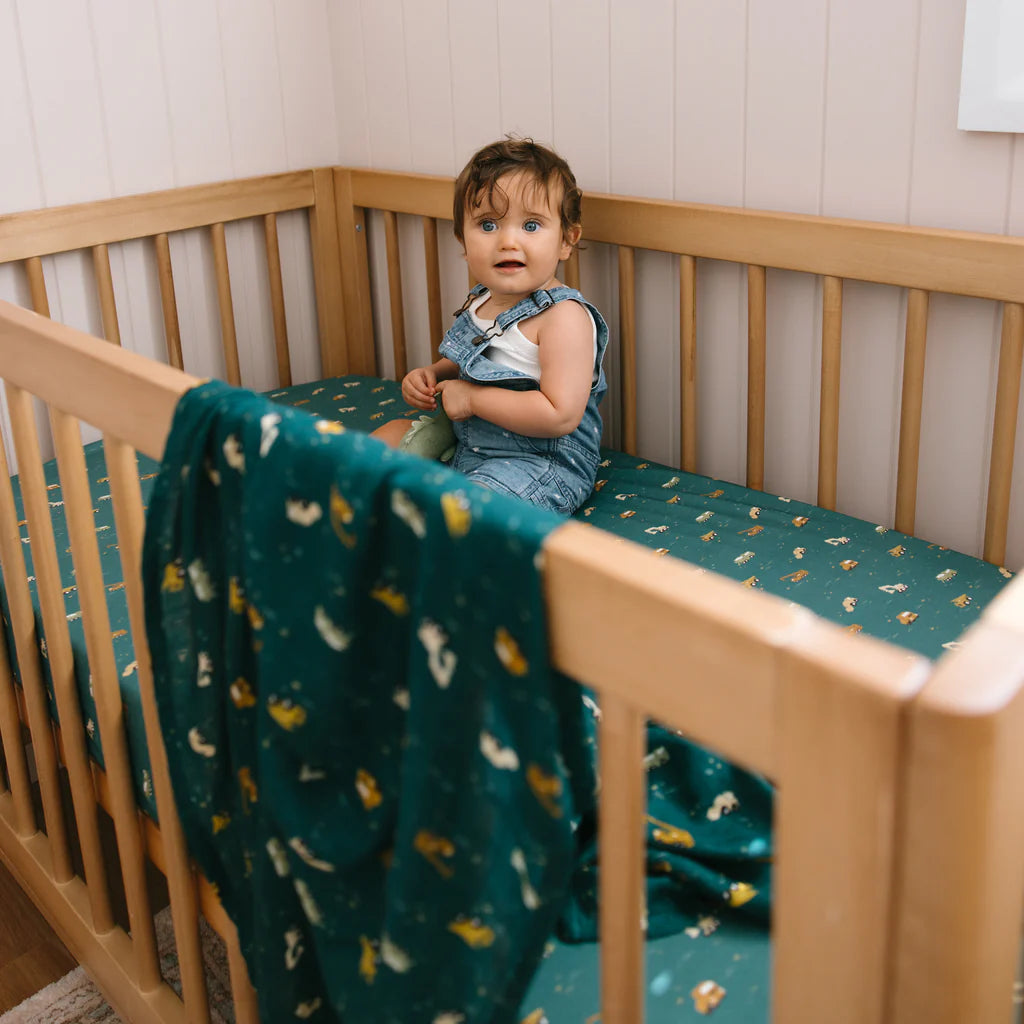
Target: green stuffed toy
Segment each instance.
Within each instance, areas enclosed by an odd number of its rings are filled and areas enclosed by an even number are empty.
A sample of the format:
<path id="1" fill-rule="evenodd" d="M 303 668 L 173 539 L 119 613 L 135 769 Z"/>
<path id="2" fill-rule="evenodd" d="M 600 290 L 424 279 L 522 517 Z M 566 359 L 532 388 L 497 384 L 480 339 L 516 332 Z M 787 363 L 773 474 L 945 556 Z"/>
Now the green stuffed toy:
<path id="1" fill-rule="evenodd" d="M 441 404 L 435 416 L 422 415 L 413 423 L 401 440 L 400 449 L 429 459 L 449 463 L 454 456 L 457 442 L 451 423 Z"/>

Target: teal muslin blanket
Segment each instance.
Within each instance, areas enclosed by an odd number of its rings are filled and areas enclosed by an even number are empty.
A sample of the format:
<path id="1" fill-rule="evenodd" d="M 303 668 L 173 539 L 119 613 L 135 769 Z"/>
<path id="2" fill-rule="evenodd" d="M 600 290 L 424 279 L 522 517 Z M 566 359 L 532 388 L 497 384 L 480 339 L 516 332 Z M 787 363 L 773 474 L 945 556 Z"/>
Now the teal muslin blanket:
<path id="1" fill-rule="evenodd" d="M 191 850 L 237 925 L 265 1020 L 431 1021 L 443 1011 L 468 1022 L 511 1020 L 560 909 L 574 859 L 572 786 L 563 752 L 584 749 L 578 688 L 548 673 L 538 559 L 541 541 L 560 519 L 472 487 L 456 474 L 246 392 L 211 382 L 187 393 L 179 405 L 149 511 L 145 550 L 147 618 L 162 723 L 178 804 Z"/>
<path id="2" fill-rule="evenodd" d="M 460 474 L 243 390 L 210 381 L 185 394 L 179 403 L 148 513 L 143 562 L 147 623 L 159 708 L 177 804 L 191 852 L 235 921 L 264 1019 L 386 1024 L 416 1020 L 498 1024 L 516 1019 L 516 1011 L 556 923 L 566 938 L 589 938 L 595 931 L 594 703 L 549 666 L 540 569 L 543 539 L 563 520 L 534 507 L 472 486 Z M 654 725 L 650 751 L 649 884 L 651 934 L 681 929 L 695 913 L 767 910 L 770 796 L 768 785 Z"/>

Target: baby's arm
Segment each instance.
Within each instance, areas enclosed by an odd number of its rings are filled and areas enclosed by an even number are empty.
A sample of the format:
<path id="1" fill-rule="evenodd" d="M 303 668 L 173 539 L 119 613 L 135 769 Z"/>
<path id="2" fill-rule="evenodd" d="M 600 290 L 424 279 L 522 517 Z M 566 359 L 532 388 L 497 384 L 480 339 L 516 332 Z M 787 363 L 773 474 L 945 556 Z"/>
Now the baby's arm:
<path id="1" fill-rule="evenodd" d="M 409 372 L 404 378 L 402 384 L 402 394 L 405 401 L 410 405 L 423 411 L 434 411 L 437 407 L 435 396 L 437 381 L 442 380 L 449 380 L 458 376 L 458 367 L 454 362 L 446 358 L 442 358 L 427 367 L 419 367 Z"/>
<path id="2" fill-rule="evenodd" d="M 533 437 L 559 437 L 572 432 L 581 422 L 591 389 L 594 369 L 593 323 L 585 308 L 576 301 L 564 301 L 542 313 L 537 337 L 541 374 L 539 391 L 516 391 L 498 386 L 482 386 L 459 380 L 447 380 L 436 389 L 442 394 L 445 410 L 452 420 L 461 420 L 475 415 L 507 430 Z"/>

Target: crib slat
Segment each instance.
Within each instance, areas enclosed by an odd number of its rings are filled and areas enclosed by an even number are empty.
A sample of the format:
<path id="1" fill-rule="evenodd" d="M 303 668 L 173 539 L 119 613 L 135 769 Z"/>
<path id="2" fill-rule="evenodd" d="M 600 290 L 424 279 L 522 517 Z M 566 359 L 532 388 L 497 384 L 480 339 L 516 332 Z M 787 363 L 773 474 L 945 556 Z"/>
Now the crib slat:
<path id="1" fill-rule="evenodd" d="M 67 615 L 43 470 L 40 460 L 37 434 L 29 393 L 8 385 L 8 400 L 17 451 L 23 500 L 30 533 L 33 564 L 46 644 L 46 652 L 60 724 L 64 761 L 67 771 L 94 928 L 101 935 L 115 926 L 110 903 L 107 872 L 102 850 L 91 768 L 67 623 Z M 20 613 L 35 616 L 30 607 Z M 70 512 L 65 496 L 65 516 Z M 36 730 L 33 726 L 33 744 L 36 740 Z"/>
<path id="2" fill-rule="evenodd" d="M 620 330 L 620 374 L 622 401 L 622 447 L 627 454 L 636 455 L 637 445 L 637 398 L 636 345 L 635 280 L 635 251 L 632 247 L 618 246 L 618 259 Z"/>
<path id="3" fill-rule="evenodd" d="M 929 292 L 918 289 L 909 289 L 908 296 L 902 386 L 895 528 L 904 533 L 913 534 L 915 526 L 924 376 L 929 298 Z"/>
<path id="4" fill-rule="evenodd" d="M 85 635 L 100 736 L 109 787 L 136 964 L 136 978 L 142 992 L 153 991 L 161 982 L 151 908 L 146 884 L 145 859 L 137 817 L 117 669 L 113 653 L 110 624 L 85 459 L 77 419 L 51 407 L 51 420 Z M 83 770 L 91 772 L 86 761 Z"/>
<path id="5" fill-rule="evenodd" d="M 278 371 L 278 387 L 290 386 L 292 382 L 286 318 L 285 310 L 276 214 L 271 213 L 264 216 L 264 229 L 273 320 Z"/>
<path id="6" fill-rule="evenodd" d="M 372 332 L 363 338 L 349 334 L 347 298 L 345 294 L 345 279 L 348 272 L 342 252 L 344 246 L 342 226 L 344 198 L 338 187 L 346 172 L 322 166 L 312 171 L 314 203 L 308 210 L 308 220 L 313 263 L 321 362 L 321 375 L 325 377 L 360 371 L 354 365 L 368 356 L 372 365 L 374 360 Z M 351 210 L 349 189 L 349 216 Z"/>
<path id="7" fill-rule="evenodd" d="M 246 964 L 241 952 L 236 929 L 230 924 L 228 935 L 224 938 L 227 950 L 233 1003 L 236 1024 L 259 1024 L 259 1017 L 256 993 L 251 984 Z"/>
<path id="8" fill-rule="evenodd" d="M 29 602 L 24 559 L 9 476 L 5 447 L 0 437 L 0 556 L 15 647 L 20 665 L 31 664 L 35 680 L 27 680 L 23 668 L 22 677 L 25 689 L 39 688 L 37 652 L 38 642 L 31 618 L 26 618 L 26 606 Z M 23 838 L 38 831 L 22 734 L 18 703 L 5 631 L 0 630 L 0 732 L 9 782 L 14 802 L 16 832 Z M 22 628 L 27 621 L 32 632 L 26 637 Z"/>
<path id="9" fill-rule="evenodd" d="M 210 226 L 214 254 L 223 348 L 225 357 L 226 377 L 228 384 L 239 386 L 241 381 L 236 332 L 233 308 L 224 223 L 217 223 Z"/>
<path id="10" fill-rule="evenodd" d="M 197 1024 L 209 1024 L 209 1009 L 200 950 L 196 888 L 169 778 L 167 756 L 157 714 L 150 656 L 146 636 L 141 585 L 141 553 L 144 522 L 135 451 L 128 445 L 107 434 L 104 446 L 134 645 L 145 728 L 162 839 L 164 868 L 169 890 L 175 936 L 181 969 L 183 999 L 188 1020 Z"/>
<path id="11" fill-rule="evenodd" d="M 29 394 L 6 381 L 5 387 L 25 511 L 30 531 L 33 566 L 43 611 L 48 659 L 57 694 L 68 691 L 61 683 L 73 678 L 68 647 L 65 614 L 35 422 Z M 35 671 L 36 654 L 29 646 L 29 638 L 34 636 L 34 613 L 29 605 L 18 631 L 26 643 L 18 645 L 19 665 L 24 667 L 24 691 L 43 806 L 44 819 L 53 857 L 54 878 L 59 882 L 68 882 L 73 875 L 66 828 L 63 815 L 58 766 L 46 693 L 41 674 Z M 64 726 L 82 740 L 82 720 L 69 710 L 67 719 L 59 707 Z M 96 891 L 106 894 L 105 886 L 97 885 Z M 15 580 L 12 591 L 17 595 L 20 589 Z M 108 906 L 107 929 L 112 926 Z M 103 909 L 94 905 L 93 913 Z M 20 536 L 16 528 L 12 537 Z"/>
<path id="12" fill-rule="evenodd" d="M 817 505 L 834 511 L 836 505 L 838 452 L 843 280 L 826 275 L 823 279 L 823 309 L 819 437 L 819 460 Z"/>
<path id="13" fill-rule="evenodd" d="M 601 699 L 600 739 L 599 882 L 601 985 L 601 1019 L 604 1024 L 641 1024 L 644 1018 L 644 990 L 643 921 L 645 914 L 645 845 L 646 781 L 643 766 L 645 750 L 645 718 L 619 698 L 603 692 Z"/>
<path id="14" fill-rule="evenodd" d="M 390 211 L 383 211 L 386 240 L 388 279 L 391 317 L 392 339 L 396 379 L 400 380 L 407 374 L 407 365 L 404 311 L 397 218 L 396 214 Z"/>
<path id="15" fill-rule="evenodd" d="M 2 631 L 0 631 L 0 695 L 0 750 L 5 768 L 4 776 L 0 776 L 0 787 L 9 786 L 14 806 L 14 827 L 18 836 L 23 838 L 31 836 L 38 830 L 32 802 L 31 787 L 21 730 L 18 704 L 7 644 Z"/>
<path id="16" fill-rule="evenodd" d="M 579 290 L 580 286 L 580 272 L 579 251 L 578 246 L 574 246 L 568 259 L 565 263 L 564 277 L 566 286 Z"/>
<path id="17" fill-rule="evenodd" d="M 762 266 L 748 265 L 748 367 L 746 487 L 762 491 L 764 485 L 766 349 L 766 268 Z"/>
<path id="18" fill-rule="evenodd" d="M 696 473 L 697 451 L 697 337 L 696 284 L 696 258 L 684 254 L 680 259 L 680 395 L 681 412 L 680 465 L 685 472 Z"/>
<path id="19" fill-rule="evenodd" d="M 166 342 L 169 364 L 179 369 L 183 369 L 183 362 L 179 324 L 174 286 L 172 265 L 168 237 L 166 233 L 154 235 Z"/>
<path id="20" fill-rule="evenodd" d="M 990 467 L 986 526 L 983 557 L 985 561 L 1001 565 L 1005 559 L 1011 491 L 1017 416 L 1024 358 L 1024 306 L 1016 303 L 1004 303 Z"/>
<path id="21" fill-rule="evenodd" d="M 25 260 L 26 273 L 30 289 L 33 310 L 41 316 L 50 317 L 50 312 L 43 269 L 41 259 L 36 255 Z"/>
<path id="22" fill-rule="evenodd" d="M 99 294 L 104 337 L 109 341 L 120 346 L 121 344 L 115 298 L 107 244 L 94 246 L 92 252 L 97 285 Z"/>
<path id="23" fill-rule="evenodd" d="M 426 271 L 429 333 L 432 360 L 436 361 L 439 357 L 439 347 L 443 333 L 443 321 L 441 303 L 441 293 L 437 222 L 435 218 L 423 217 L 422 222 Z"/>

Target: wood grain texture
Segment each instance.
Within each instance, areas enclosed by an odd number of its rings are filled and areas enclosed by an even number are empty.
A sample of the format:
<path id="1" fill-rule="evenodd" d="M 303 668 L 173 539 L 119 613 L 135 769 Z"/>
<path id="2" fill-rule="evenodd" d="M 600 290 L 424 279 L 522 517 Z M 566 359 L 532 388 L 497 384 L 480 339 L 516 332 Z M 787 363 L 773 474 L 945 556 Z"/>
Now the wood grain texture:
<path id="1" fill-rule="evenodd" d="M 407 373 L 407 357 L 403 287 L 397 216 L 389 211 L 384 211 L 387 258 L 387 282 L 390 302 L 392 345 L 394 364 L 394 378 L 401 381 Z"/>
<path id="2" fill-rule="evenodd" d="M 154 991 L 161 979 L 151 907 L 146 882 L 145 861 L 120 692 L 117 686 L 118 673 L 113 650 L 107 600 L 85 460 L 77 420 L 51 406 L 51 419 L 60 470 L 61 484 L 96 705 L 97 724 L 111 790 L 111 810 L 116 830 L 118 851 L 132 938 L 134 978 L 142 991 Z M 92 800 L 89 760 L 83 748 L 78 754 L 78 769 L 89 785 L 85 800 Z M 66 743 L 76 738 L 73 727 L 64 731 Z M 77 820 L 84 825 L 80 799 L 76 805 Z M 87 868 L 87 877 L 92 887 L 97 870 Z M 90 807 L 89 824 L 96 814 Z"/>
<path id="3" fill-rule="evenodd" d="M 765 435 L 766 341 L 766 272 L 763 266 L 750 265 L 747 269 L 747 332 L 748 336 L 747 353 L 747 417 L 746 486 L 756 489 L 764 488 Z"/>
<path id="4" fill-rule="evenodd" d="M 634 1024 L 644 1018 L 644 919 L 646 907 L 645 862 L 646 773 L 642 763 L 646 749 L 646 722 L 643 716 L 615 697 L 603 696 L 599 737 L 601 790 L 599 805 L 599 853 L 601 866 L 599 902 L 601 950 L 601 1019 L 608 1024 Z"/>
<path id="5" fill-rule="evenodd" d="M 698 417 L 697 399 L 698 393 L 697 370 L 697 281 L 696 260 L 692 257 L 684 255 L 680 257 L 680 397 L 681 412 L 680 419 L 680 467 L 687 472 L 696 473 Z"/>
<path id="6" fill-rule="evenodd" d="M 929 293 L 918 289 L 911 289 L 908 295 L 904 350 L 895 526 L 898 531 L 913 534 L 915 528 L 921 433 L 921 424 L 929 299 Z"/>
<path id="7" fill-rule="evenodd" d="M 1016 303 L 1006 303 L 1003 308 L 1000 355 L 992 440 L 986 522 L 984 556 L 986 561 L 1001 564 L 1005 561 L 1019 401 L 1024 365 L 1024 306 Z"/>
<path id="8" fill-rule="evenodd" d="M 311 171 L 302 171 L 164 191 L 15 214 L 0 214 L 0 262 L 149 236 L 311 206 L 314 202 Z"/>
<path id="9" fill-rule="evenodd" d="M 619 307 L 620 382 L 622 415 L 621 442 L 623 450 L 629 454 L 637 455 L 637 348 L 635 254 L 631 247 L 619 246 L 618 251 Z"/>
<path id="10" fill-rule="evenodd" d="M 1019 961 L 1020 913 L 1024 892 L 1024 748 L 1019 739 L 1024 726 L 1024 577 L 1019 577 L 1000 593 L 960 648 L 940 662 L 932 678 L 909 710 L 906 771 L 902 796 L 905 812 L 899 854 L 900 896 L 895 924 L 894 958 L 887 987 L 891 1019 L 956 1024 L 965 1020 L 997 1021 L 1010 1019 L 1010 996 Z"/>
<path id="11" fill-rule="evenodd" d="M 817 504 L 822 508 L 835 509 L 836 503 L 839 439 L 839 418 L 841 351 L 843 308 L 843 283 L 841 279 L 825 277 L 823 281 L 823 301 L 819 430 L 818 477 Z"/>
<path id="12" fill-rule="evenodd" d="M 151 661 L 146 636 L 143 608 L 141 560 L 144 519 L 135 452 L 130 442 L 107 436 L 104 447 L 126 587 L 129 616 L 138 664 L 138 680 L 155 796 L 161 827 L 157 835 L 161 854 L 158 865 L 166 874 L 181 972 L 184 1005 L 190 1022 L 209 1024 L 210 1018 L 200 948 L 196 884 L 170 782 L 167 755 L 158 719 Z M 108 801 L 112 796 L 108 785 Z"/>
<path id="13" fill-rule="evenodd" d="M 264 229 L 271 300 L 278 373 L 278 387 L 290 386 L 292 382 L 285 305 L 276 214 L 267 214 L 264 218 Z"/>

